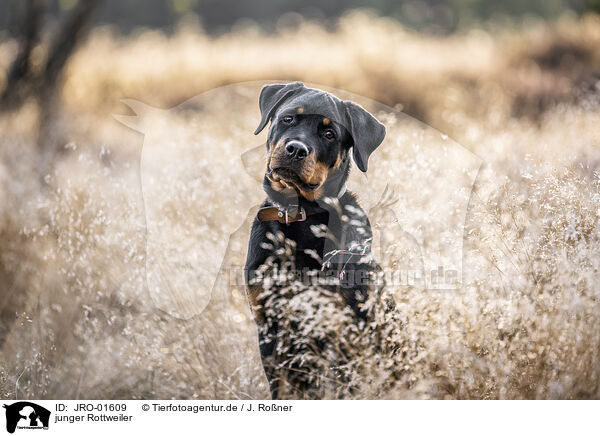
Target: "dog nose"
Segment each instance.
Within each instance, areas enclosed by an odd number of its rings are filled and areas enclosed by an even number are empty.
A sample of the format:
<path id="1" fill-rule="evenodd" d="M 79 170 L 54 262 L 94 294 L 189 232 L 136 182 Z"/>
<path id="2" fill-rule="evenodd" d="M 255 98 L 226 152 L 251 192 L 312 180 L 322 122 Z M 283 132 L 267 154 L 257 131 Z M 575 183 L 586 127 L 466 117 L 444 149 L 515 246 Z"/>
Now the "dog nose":
<path id="1" fill-rule="evenodd" d="M 309 149 L 303 142 L 295 140 L 291 140 L 286 144 L 285 149 L 288 154 L 288 156 L 294 159 L 300 160 L 305 158 L 309 153 Z"/>

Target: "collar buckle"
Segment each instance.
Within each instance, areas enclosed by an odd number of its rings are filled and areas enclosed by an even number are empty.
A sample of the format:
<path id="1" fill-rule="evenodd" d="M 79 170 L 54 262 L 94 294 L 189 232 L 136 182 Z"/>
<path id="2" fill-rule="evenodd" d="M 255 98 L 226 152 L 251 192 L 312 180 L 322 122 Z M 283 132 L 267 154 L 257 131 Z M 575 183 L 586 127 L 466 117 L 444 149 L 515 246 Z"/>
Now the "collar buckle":
<path id="1" fill-rule="evenodd" d="M 307 217 L 306 210 L 302 207 L 294 206 L 290 206 L 286 208 L 279 209 L 278 213 L 279 221 L 288 225 L 293 222 L 298 222 L 305 221 Z"/>

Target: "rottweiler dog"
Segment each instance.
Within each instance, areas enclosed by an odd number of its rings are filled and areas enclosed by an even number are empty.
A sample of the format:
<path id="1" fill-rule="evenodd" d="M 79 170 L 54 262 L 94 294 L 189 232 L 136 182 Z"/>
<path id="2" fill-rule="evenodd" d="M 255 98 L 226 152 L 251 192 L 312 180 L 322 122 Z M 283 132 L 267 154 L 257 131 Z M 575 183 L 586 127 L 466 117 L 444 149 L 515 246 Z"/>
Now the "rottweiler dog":
<path id="1" fill-rule="evenodd" d="M 284 364 L 293 366 L 294 359 L 290 357 L 275 359 L 277 344 L 286 333 L 281 331 L 278 315 L 272 312 L 286 306 L 285 293 L 274 300 L 272 279 L 267 287 L 264 264 L 282 262 L 273 243 L 274 235 L 292 242 L 295 279 L 304 280 L 306 276 L 326 278 L 326 282 L 350 311 L 357 326 L 364 326 L 368 313 L 365 303 L 373 286 L 374 274 L 379 268 L 372 258 L 371 251 L 372 234 L 368 219 L 354 195 L 345 188 L 352 157 L 358 169 L 366 173 L 369 157 L 384 139 L 386 131 L 384 126 L 370 113 L 354 102 L 342 100 L 324 91 L 305 87 L 302 82 L 264 86 L 260 94 L 259 101 L 261 119 L 255 134 L 261 132 L 270 121 L 267 144 L 267 161 L 263 187 L 267 195 L 253 223 L 245 268 L 248 295 L 259 329 L 259 340 L 261 356 L 273 398 L 277 398 L 280 385 L 280 370 Z M 310 378 L 295 382 L 294 389 L 301 392 L 310 388 Z M 316 341 L 316 348 L 324 346 Z"/>

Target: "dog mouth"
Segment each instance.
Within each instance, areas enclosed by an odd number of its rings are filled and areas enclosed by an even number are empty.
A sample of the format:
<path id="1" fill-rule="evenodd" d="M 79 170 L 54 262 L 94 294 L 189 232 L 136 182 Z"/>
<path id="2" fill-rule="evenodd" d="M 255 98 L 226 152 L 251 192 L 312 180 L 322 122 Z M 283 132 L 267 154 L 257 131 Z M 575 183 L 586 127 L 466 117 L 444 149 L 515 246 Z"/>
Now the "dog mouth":
<path id="1" fill-rule="evenodd" d="M 291 184 L 300 189 L 306 191 L 313 191 L 317 189 L 320 185 L 320 183 L 315 183 L 313 184 L 304 182 L 299 175 L 295 171 L 291 169 L 286 167 L 282 167 L 272 168 L 268 167 L 267 176 L 271 181 L 276 182 L 284 182 L 284 184 Z"/>

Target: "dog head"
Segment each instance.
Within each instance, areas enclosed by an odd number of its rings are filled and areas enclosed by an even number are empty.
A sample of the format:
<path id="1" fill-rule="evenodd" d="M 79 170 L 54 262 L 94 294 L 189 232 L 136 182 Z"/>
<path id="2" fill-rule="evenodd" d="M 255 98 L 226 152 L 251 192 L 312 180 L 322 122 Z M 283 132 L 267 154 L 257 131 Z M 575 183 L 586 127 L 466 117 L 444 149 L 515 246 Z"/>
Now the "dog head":
<path id="1" fill-rule="evenodd" d="M 324 196 L 335 196 L 340 191 L 348 176 L 350 165 L 350 151 L 357 166 L 361 171 L 366 172 L 369 156 L 381 143 L 385 136 L 385 127 L 363 108 L 353 102 L 341 100 L 329 93 L 320 90 L 308 88 L 298 81 L 287 85 L 268 85 L 262 89 L 259 100 L 261 120 L 255 134 L 261 132 L 271 120 L 267 143 L 267 165 L 264 184 L 268 194 L 275 192 L 286 195 L 299 195 L 310 201 L 315 201 Z"/>

